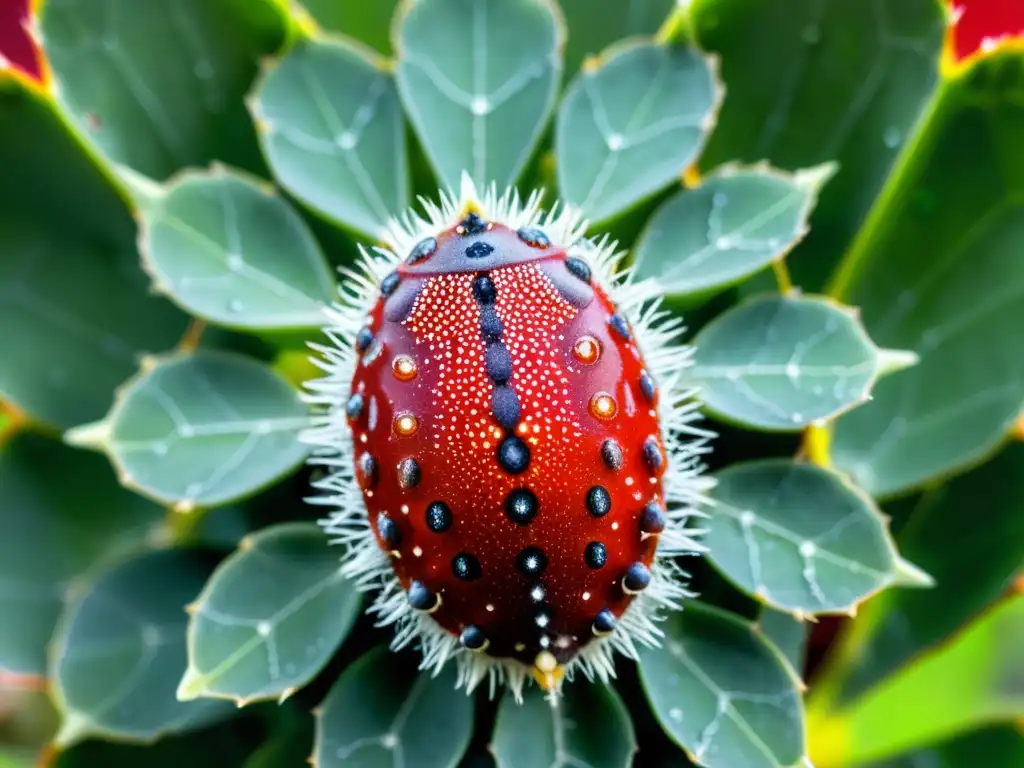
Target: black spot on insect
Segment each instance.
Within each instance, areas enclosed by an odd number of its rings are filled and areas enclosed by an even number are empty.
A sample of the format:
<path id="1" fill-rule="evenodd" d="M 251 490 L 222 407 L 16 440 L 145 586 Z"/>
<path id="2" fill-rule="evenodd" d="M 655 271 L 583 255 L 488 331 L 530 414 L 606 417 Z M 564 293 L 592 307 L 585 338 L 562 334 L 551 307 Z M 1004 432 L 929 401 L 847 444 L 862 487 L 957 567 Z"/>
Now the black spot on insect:
<path id="1" fill-rule="evenodd" d="M 346 414 L 349 419 L 355 420 L 360 418 L 363 412 L 365 402 L 363 396 L 357 392 L 351 395 L 346 404 Z"/>
<path id="2" fill-rule="evenodd" d="M 506 385 L 501 385 L 494 388 L 492 396 L 492 411 L 495 418 L 503 428 L 510 430 L 515 427 L 520 417 L 521 408 L 519 399 L 514 389 Z"/>
<path id="3" fill-rule="evenodd" d="M 606 635 L 612 633 L 616 627 L 617 621 L 613 612 L 606 608 L 599 612 L 593 622 L 592 628 L 595 635 Z"/>
<path id="4" fill-rule="evenodd" d="M 640 521 L 640 528 L 643 533 L 654 534 L 661 533 L 664 529 L 666 524 L 664 511 L 661 505 L 657 502 L 650 502 L 644 508 L 641 514 Z"/>
<path id="5" fill-rule="evenodd" d="M 530 576 L 535 576 L 541 574 L 546 568 L 548 564 L 548 560 L 546 554 L 539 548 L 534 546 L 530 546 L 523 549 L 517 557 L 517 568 L 523 575 Z"/>
<path id="6" fill-rule="evenodd" d="M 472 259 L 484 258 L 494 252 L 494 247 L 488 243 L 481 241 L 477 241 L 468 246 L 465 251 L 465 256 Z"/>
<path id="7" fill-rule="evenodd" d="M 505 345 L 500 342 L 493 342 L 487 345 L 485 352 L 485 368 L 488 375 L 496 384 L 505 384 L 512 375 L 512 360 L 511 355 Z"/>
<path id="8" fill-rule="evenodd" d="M 478 303 L 482 305 L 490 305 L 495 302 L 497 295 L 497 290 L 490 276 L 486 274 L 481 274 L 476 277 L 473 282 L 472 287 L 473 296 Z"/>
<path id="9" fill-rule="evenodd" d="M 374 335 L 371 329 L 367 326 L 359 330 L 356 339 L 356 348 L 359 353 L 363 353 L 374 340 Z"/>
<path id="10" fill-rule="evenodd" d="M 585 261 L 578 257 L 570 256 L 565 261 L 566 266 L 570 273 L 580 280 L 585 283 L 590 283 L 592 278 L 592 273 L 590 267 Z"/>
<path id="11" fill-rule="evenodd" d="M 530 450 L 528 445 L 516 435 L 510 435 L 502 440 L 497 449 L 497 459 L 499 464 L 503 469 L 511 474 L 520 474 L 528 468 L 530 460 Z"/>
<path id="12" fill-rule="evenodd" d="M 590 514 L 595 517 L 602 517 L 610 512 L 611 508 L 611 498 L 609 493 L 603 486 L 594 486 L 587 491 L 586 500 L 586 506 Z"/>
<path id="13" fill-rule="evenodd" d="M 399 486 L 403 489 L 408 489 L 416 487 L 420 482 L 422 478 L 422 472 L 419 464 L 413 457 L 406 457 L 401 460 L 398 465 L 398 480 Z"/>
<path id="14" fill-rule="evenodd" d="M 441 501 L 434 501 L 429 504 L 426 509 L 426 520 L 428 528 L 435 533 L 442 533 L 450 529 L 453 523 L 453 516 L 451 510 L 448 505 Z"/>
<path id="15" fill-rule="evenodd" d="M 474 235 L 485 231 L 487 226 L 486 222 L 475 212 L 471 212 L 457 225 L 457 232 L 462 235 Z"/>
<path id="16" fill-rule="evenodd" d="M 644 441 L 642 449 L 644 461 L 646 465 L 651 472 L 656 472 L 660 470 L 664 463 L 664 457 L 659 443 L 657 437 L 652 435 L 647 437 Z"/>
<path id="17" fill-rule="evenodd" d="M 385 296 L 389 296 L 395 291 L 398 286 L 400 281 L 400 277 L 397 271 L 393 271 L 383 278 L 380 287 L 381 293 Z"/>
<path id="18" fill-rule="evenodd" d="M 626 320 L 620 313 L 614 313 L 609 319 L 609 325 L 624 341 L 632 341 L 632 335 Z"/>
<path id="19" fill-rule="evenodd" d="M 465 581 L 470 581 L 478 579 L 482 576 L 482 569 L 479 560 L 471 554 L 463 552 L 452 558 L 451 565 L 453 574 L 459 579 Z"/>
<path id="20" fill-rule="evenodd" d="M 550 246 L 551 242 L 549 238 L 542 230 L 535 228 L 521 228 L 517 230 L 517 234 L 520 240 L 530 246 L 536 248 L 546 248 Z"/>
<path id="21" fill-rule="evenodd" d="M 437 250 L 438 244 L 436 239 L 432 237 L 428 237 L 417 244 L 412 250 L 407 259 L 408 265 L 413 265 L 431 256 Z"/>
<path id="22" fill-rule="evenodd" d="M 390 552 L 395 550 L 399 547 L 402 537 L 400 530 L 393 520 L 384 513 L 379 513 L 377 520 L 377 529 L 381 539 Z"/>
<path id="23" fill-rule="evenodd" d="M 641 392 L 648 402 L 653 403 L 655 400 L 657 392 L 654 380 L 646 371 L 641 373 L 639 384 Z"/>
<path id="24" fill-rule="evenodd" d="M 440 597 L 429 589 L 421 581 L 413 581 L 410 585 L 408 593 L 408 598 L 410 606 L 414 609 L 427 612 L 431 612 L 440 606 Z"/>
<path id="25" fill-rule="evenodd" d="M 603 567 L 607 561 L 607 551 L 605 545 L 600 542 L 595 541 L 590 543 L 585 547 L 584 557 L 586 564 L 592 569 L 599 569 Z"/>
<path id="26" fill-rule="evenodd" d="M 507 495 L 505 503 L 505 514 L 512 522 L 522 526 L 528 525 L 536 516 L 539 510 L 539 500 L 533 492 L 526 488 L 514 490 Z"/>
<path id="27" fill-rule="evenodd" d="M 480 311 L 480 319 L 481 329 L 484 339 L 489 342 L 497 341 L 501 339 L 504 330 L 503 325 L 493 306 L 483 305 Z"/>
<path id="28" fill-rule="evenodd" d="M 378 478 L 378 468 L 377 463 L 373 456 L 368 453 L 362 453 L 357 460 L 357 472 L 362 489 L 365 490 L 372 488 L 376 483 Z"/>
<path id="29" fill-rule="evenodd" d="M 460 642 L 462 646 L 472 651 L 484 651 L 489 644 L 489 640 L 485 632 L 478 625 L 468 625 L 463 630 L 460 636 Z"/>
<path id="30" fill-rule="evenodd" d="M 623 579 L 623 589 L 628 594 L 635 594 L 642 591 L 650 584 L 652 576 L 650 570 L 641 562 L 635 562 L 627 569 Z"/>
<path id="31" fill-rule="evenodd" d="M 614 471 L 618 471 L 622 469 L 624 461 L 623 453 L 621 447 L 618 442 L 613 439 L 609 438 L 602 443 L 601 452 L 602 460 L 607 467 Z"/>

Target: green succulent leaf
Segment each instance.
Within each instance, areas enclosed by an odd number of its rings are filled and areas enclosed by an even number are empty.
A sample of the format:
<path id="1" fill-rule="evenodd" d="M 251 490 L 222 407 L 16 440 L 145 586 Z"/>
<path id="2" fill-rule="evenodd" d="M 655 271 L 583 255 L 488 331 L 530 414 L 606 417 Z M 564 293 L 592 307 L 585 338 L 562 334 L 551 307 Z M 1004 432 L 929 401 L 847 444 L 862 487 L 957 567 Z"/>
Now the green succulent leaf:
<path id="1" fill-rule="evenodd" d="M 711 412 L 744 425 L 765 430 L 798 430 L 816 422 L 828 419 L 865 401 L 880 375 L 915 363 L 915 355 L 897 351 L 880 350 L 869 338 L 853 311 L 820 297 L 787 296 L 766 296 L 747 301 L 718 316 L 700 331 L 693 342 L 696 348 L 691 376 L 701 388 L 702 401 Z"/>
<path id="2" fill-rule="evenodd" d="M 835 765 L 834 757 L 842 756 L 842 765 L 858 766 L 904 753 L 990 723 L 1018 718 L 1024 709 L 1024 660 L 1019 641 L 1024 634 L 1024 594 L 1019 593 L 1002 601 L 947 643 L 924 653 L 846 707 L 830 716 L 815 733 L 816 751 L 827 758 L 821 761 Z M 911 710 L 915 717 L 904 717 Z"/>
<path id="3" fill-rule="evenodd" d="M 568 33 L 565 50 L 565 75 L 575 75 L 588 57 L 597 56 L 600 52 L 620 39 L 653 36 L 666 21 L 677 0 L 557 0 L 564 16 Z"/>
<path id="4" fill-rule="evenodd" d="M 540 689 L 532 686 L 525 691 L 523 704 L 517 703 L 511 693 L 505 693 L 499 708 L 490 747 L 499 768 L 533 768 L 537 766 L 572 766 L 576 768 L 629 768 L 637 749 L 637 742 L 629 713 L 618 694 L 609 685 L 590 683 L 585 681 L 566 686 L 555 706 Z"/>
<path id="5" fill-rule="evenodd" d="M 847 483 L 840 475 L 816 466 L 778 459 L 737 463 L 717 473 L 706 541 L 712 563 L 730 579 L 747 592 L 777 608 L 798 614 L 830 613 L 853 610 L 859 602 L 892 583 L 929 583 L 928 577 L 900 559 L 881 516 L 870 497 Z"/>
<path id="6" fill-rule="evenodd" d="M 313 209 L 360 233 L 375 238 L 380 235 L 389 219 L 408 206 L 409 187 L 405 132 L 394 80 L 379 59 L 363 49 L 344 41 L 305 41 L 297 44 L 260 82 L 250 103 L 267 159 L 280 185 Z"/>
<path id="7" fill-rule="evenodd" d="M 237 354 L 202 350 L 193 354 L 173 356 L 154 362 L 124 388 L 116 405 L 104 421 L 73 429 L 65 438 L 73 444 L 93 447 L 107 452 L 118 469 L 122 482 L 163 502 L 174 503 L 185 513 L 194 507 L 223 504 L 250 495 L 288 473 L 307 456 L 307 449 L 297 438 L 310 419 L 298 393 L 264 363 Z"/>
<path id="8" fill-rule="evenodd" d="M 167 550 L 138 554 L 99 574 L 63 615 L 54 643 L 51 671 L 55 699 L 64 719 L 56 742 L 64 747 L 92 735 L 150 742 L 162 735 L 194 729 L 226 716 L 231 706 L 223 702 L 206 701 L 183 703 L 175 698 L 175 687 L 186 664 L 185 640 L 187 617 L 183 607 L 195 598 L 216 562 L 212 554 L 197 550 Z"/>
<path id="9" fill-rule="evenodd" d="M 243 540 L 239 550 L 220 565 L 192 606 L 188 637 L 189 666 L 177 692 L 182 701 L 202 697 L 231 698 L 243 703 L 269 698 L 286 698 L 320 671 L 349 632 L 359 612 L 361 599 L 353 585 L 341 576 L 338 554 L 315 523 L 287 523 L 267 528 Z"/>
<path id="10" fill-rule="evenodd" d="M 808 237 L 796 247 L 787 261 L 795 283 L 809 290 L 822 290 L 830 272 L 857 233 L 934 90 L 948 6 L 936 0 L 873 0 L 867 3 L 839 0 L 793 3 L 765 2 L 761 0 L 693 0 L 689 8 L 690 27 L 701 48 L 719 55 L 727 94 L 715 131 L 700 161 L 707 171 L 723 163 L 766 161 L 790 171 L 836 160 L 841 170 L 825 189 L 816 208 Z"/>
<path id="11" fill-rule="evenodd" d="M 1019 51 L 992 54 L 943 82 L 914 142 L 914 154 L 899 166 L 832 286 L 831 293 L 862 307 L 864 323 L 878 342 L 914 350 L 922 361 L 914 369 L 880 384 L 870 406 L 838 420 L 833 441 L 834 462 L 874 495 L 887 495 L 913 488 L 982 459 L 994 450 L 1020 413 L 1024 397 L 1024 363 L 1018 330 L 1024 323 L 1024 175 L 1016 171 L 1024 166 L 1024 106 L 1019 97 L 1024 84 L 1024 56 Z M 962 148 L 972 147 L 968 158 Z"/>
<path id="12" fill-rule="evenodd" d="M 656 277 L 667 294 L 679 296 L 703 294 L 728 288 L 784 257 L 806 233 L 808 220 L 819 190 L 836 169 L 829 164 L 791 174 L 779 172 L 765 166 L 748 168 L 726 166 L 695 189 L 681 191 L 664 203 L 651 218 L 635 249 L 634 261 L 637 278 Z"/>
<path id="13" fill-rule="evenodd" d="M 604 221 L 642 201 L 675 181 L 696 159 L 714 123 L 723 94 L 712 61 L 694 48 L 641 42 L 615 46 L 604 53 L 598 65 L 584 69 L 570 85 L 558 112 L 555 137 L 559 189 L 564 201 L 580 207 L 591 221 Z"/>
<path id="14" fill-rule="evenodd" d="M 397 81 L 403 103 L 425 151 L 443 185 L 458 191 L 463 171 L 481 188 L 494 182 L 499 190 L 515 183 L 536 144 L 554 106 L 561 72 L 564 29 L 552 0 L 417 0 L 403 4 L 396 19 Z"/>
<path id="15" fill-rule="evenodd" d="M 23 433 L 0 448 L 0 530 L 5 531 L 0 540 L 0 615 L 13 618 L 0 623 L 0 670 L 18 674 L 43 675 L 46 671 L 46 650 L 74 580 L 102 560 L 143 540 L 161 521 L 163 508 L 121 488 L 102 457 L 73 449 L 49 439 Z"/>
<path id="16" fill-rule="evenodd" d="M 0 164 L 5 170 L 0 179 L 0 328 L 18 330 L 0 334 L 0 395 L 36 419 L 62 429 L 101 417 L 112 401 L 114 389 L 136 369 L 139 355 L 173 347 L 187 326 L 187 318 L 167 302 L 147 294 L 147 279 L 138 264 L 135 227 L 128 209 L 109 178 L 84 149 L 41 94 L 0 73 Z M 56 182 L 61 194 L 53 193 Z"/>
<path id="17" fill-rule="evenodd" d="M 211 175 L 188 174 L 177 177 L 164 194 L 142 207 L 142 247 L 144 262 L 159 289 L 191 313 L 229 327 L 257 329 L 314 328 L 324 325 L 324 307 L 333 300 L 336 288 L 329 267 L 312 233 L 291 206 L 273 191 L 249 177 L 217 167 Z"/>
<path id="18" fill-rule="evenodd" d="M 662 648 L 640 650 L 640 676 L 646 695 L 663 730 L 701 765 L 710 768 L 776 768 L 808 764 L 804 755 L 804 724 L 798 682 L 786 662 L 751 625 L 733 615 L 690 601 L 684 611 L 673 613 L 662 627 L 667 634 Z"/>
<path id="19" fill-rule="evenodd" d="M 348 667 L 328 693 L 318 715 L 316 744 L 313 761 L 318 768 L 358 765 L 368 768 L 400 768 L 414 760 L 417 768 L 454 768 L 468 747 L 473 729 L 473 700 L 461 690 L 455 690 L 455 666 L 449 663 L 436 678 L 427 671 L 413 676 L 386 648 L 378 647 Z"/>
<path id="20" fill-rule="evenodd" d="M 327 30 L 344 34 L 348 38 L 370 46 L 382 54 L 389 55 L 392 50 L 390 36 L 390 25 L 399 0 L 374 0 L 370 2 L 363 0 L 302 0 L 301 4 L 320 26 Z"/>
<path id="21" fill-rule="evenodd" d="M 765 638 L 774 644 L 786 659 L 797 677 L 801 677 L 804 666 L 806 647 L 808 636 L 808 626 L 806 622 L 788 613 L 766 606 L 762 608 L 758 619 L 757 626 Z"/>
<path id="22" fill-rule="evenodd" d="M 132 0 L 48 0 L 42 5 L 41 28 L 44 46 L 57 81 L 59 100 L 85 134 L 111 158 L 161 181 L 180 169 L 219 160 L 257 172 L 263 168 L 253 130 L 242 101 L 256 73 L 258 60 L 278 50 L 288 38 L 288 23 L 281 4 L 273 0 L 183 0 L 149 5 Z"/>
<path id="23" fill-rule="evenodd" d="M 842 699 L 849 700 L 880 681 L 921 650 L 946 639 L 1008 590 L 1024 568 L 1024 472 L 1024 443 L 1012 443 L 988 463 L 922 496 L 896 538 L 901 554 L 928 572 L 936 583 L 932 590 L 889 590 L 865 606 L 858 652 L 847 668 L 850 679 L 843 681 Z M 964 515 L 970 509 L 970 521 Z"/>

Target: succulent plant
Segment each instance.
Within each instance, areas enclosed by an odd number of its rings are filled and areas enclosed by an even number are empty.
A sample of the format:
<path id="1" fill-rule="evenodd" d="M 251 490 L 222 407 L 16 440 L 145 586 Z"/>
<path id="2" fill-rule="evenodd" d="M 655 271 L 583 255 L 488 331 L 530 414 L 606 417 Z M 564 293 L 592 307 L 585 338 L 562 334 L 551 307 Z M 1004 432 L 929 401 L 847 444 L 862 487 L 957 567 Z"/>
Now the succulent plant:
<path id="1" fill-rule="evenodd" d="M 42 82 L 0 69 L 0 406 L 0 679 L 45 685 L 61 717 L 46 765 L 350 766 L 702 765 L 717 768 L 961 765 L 980 750 L 991 768 L 1021 764 L 1024 740 L 1009 724 L 1024 714 L 1024 598 L 1011 586 L 1024 561 L 1020 431 L 1024 384 L 1020 170 L 1024 165 L 1024 51 L 1011 40 L 957 62 L 944 41 L 950 14 L 934 0 L 786 3 L 749 0 L 306 0 L 44 0 L 33 27 L 48 59 Z"/>

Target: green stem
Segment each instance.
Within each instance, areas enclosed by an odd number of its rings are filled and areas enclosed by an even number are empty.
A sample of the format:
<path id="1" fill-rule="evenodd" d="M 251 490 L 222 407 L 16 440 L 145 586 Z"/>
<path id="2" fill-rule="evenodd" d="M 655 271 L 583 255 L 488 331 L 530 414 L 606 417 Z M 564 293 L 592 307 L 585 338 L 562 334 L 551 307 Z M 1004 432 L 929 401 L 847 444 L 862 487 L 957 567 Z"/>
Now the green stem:
<path id="1" fill-rule="evenodd" d="M 654 39 L 656 43 L 663 45 L 685 42 L 691 38 L 691 21 L 690 2 L 682 2 L 675 5 L 655 35 Z"/>
<path id="2" fill-rule="evenodd" d="M 786 263 L 784 259 L 779 259 L 772 263 L 772 268 L 780 293 L 785 296 L 789 295 L 793 290 L 793 283 Z"/>

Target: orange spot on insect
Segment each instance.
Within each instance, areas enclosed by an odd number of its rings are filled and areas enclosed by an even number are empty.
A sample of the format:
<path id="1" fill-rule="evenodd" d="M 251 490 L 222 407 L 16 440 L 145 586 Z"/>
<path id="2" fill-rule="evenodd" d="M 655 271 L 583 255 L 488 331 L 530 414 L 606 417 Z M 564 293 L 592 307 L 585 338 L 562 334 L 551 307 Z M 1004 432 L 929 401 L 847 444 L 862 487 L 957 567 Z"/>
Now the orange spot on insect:
<path id="1" fill-rule="evenodd" d="M 583 336 L 576 341 L 573 347 L 573 353 L 576 359 L 583 364 L 590 365 L 596 363 L 600 356 L 600 346 L 598 340 L 591 336 Z"/>
<path id="2" fill-rule="evenodd" d="M 617 411 L 617 404 L 615 400 L 611 395 L 602 392 L 597 394 L 591 399 L 590 406 L 590 410 L 593 415 L 600 419 L 610 419 L 614 417 Z"/>
<path id="3" fill-rule="evenodd" d="M 419 429 L 419 421 L 416 416 L 410 413 L 403 413 L 396 416 L 394 423 L 394 428 L 396 433 L 402 436 L 411 436 Z"/>
<path id="4" fill-rule="evenodd" d="M 406 355 L 400 355 L 394 358 L 392 365 L 392 370 L 395 377 L 401 381 L 409 381 L 415 378 L 417 374 L 417 366 L 414 360 L 410 357 Z"/>

